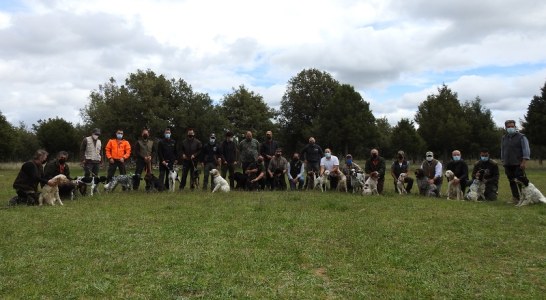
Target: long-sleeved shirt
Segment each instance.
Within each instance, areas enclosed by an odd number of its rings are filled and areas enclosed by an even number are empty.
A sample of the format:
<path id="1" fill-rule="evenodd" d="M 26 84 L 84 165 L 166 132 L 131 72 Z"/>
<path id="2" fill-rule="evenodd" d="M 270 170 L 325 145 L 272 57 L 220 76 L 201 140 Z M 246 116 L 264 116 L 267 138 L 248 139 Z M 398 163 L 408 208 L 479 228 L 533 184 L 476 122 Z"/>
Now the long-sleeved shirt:
<path id="1" fill-rule="evenodd" d="M 305 174 L 305 167 L 302 161 L 298 160 L 296 161 L 291 161 L 288 165 L 288 172 L 287 172 L 289 181 L 295 179 L 293 178 L 299 179 L 303 179 Z M 294 166 L 294 168 L 298 168 L 299 165 L 299 170 L 297 169 L 293 169 Z"/>
<path id="2" fill-rule="evenodd" d="M 512 134 L 507 134 L 503 136 L 501 143 L 501 158 L 503 165 L 507 166 L 514 165 L 519 165 L 522 160 L 530 160 L 530 149 L 528 139 L 522 134 L 518 132 Z"/>

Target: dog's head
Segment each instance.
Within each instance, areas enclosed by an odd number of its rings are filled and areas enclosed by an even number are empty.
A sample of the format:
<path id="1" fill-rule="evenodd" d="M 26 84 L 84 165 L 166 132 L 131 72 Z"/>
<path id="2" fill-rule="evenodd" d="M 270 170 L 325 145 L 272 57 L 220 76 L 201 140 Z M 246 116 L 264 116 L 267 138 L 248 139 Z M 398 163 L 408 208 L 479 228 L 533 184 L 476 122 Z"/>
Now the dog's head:
<path id="1" fill-rule="evenodd" d="M 423 169 L 419 168 L 417 169 L 416 169 L 414 173 L 415 173 L 416 178 L 420 179 L 426 176 L 425 175 L 425 174 Z"/>
<path id="2" fill-rule="evenodd" d="M 515 178 L 514 181 L 517 184 L 521 184 L 525 187 L 527 187 L 529 184 L 530 183 L 527 177 L 517 177 L 519 178 Z"/>
<path id="3" fill-rule="evenodd" d="M 379 173 L 376 171 L 374 171 L 370 173 L 370 177 L 374 179 L 378 179 L 379 177 Z"/>
<path id="4" fill-rule="evenodd" d="M 323 174 L 324 176 L 328 177 L 330 175 L 330 171 L 329 170 L 325 170 Z"/>
<path id="5" fill-rule="evenodd" d="M 218 170 L 216 169 L 211 169 L 210 171 L 210 175 L 214 177 L 216 177 L 220 175 Z"/>
<path id="6" fill-rule="evenodd" d="M 454 173 L 452 172 L 454 171 L 448 170 L 445 173 L 445 175 L 448 181 L 450 181 L 454 179 L 455 177 Z"/>
<path id="7" fill-rule="evenodd" d="M 69 184 L 70 182 L 70 181 L 65 175 L 61 174 L 59 174 L 52 178 L 52 179 L 55 183 L 55 185 L 62 185 Z"/>
<path id="8" fill-rule="evenodd" d="M 403 182 L 407 176 L 407 174 L 405 173 L 400 173 L 399 178 L 398 176 L 398 181 L 399 181 Z"/>

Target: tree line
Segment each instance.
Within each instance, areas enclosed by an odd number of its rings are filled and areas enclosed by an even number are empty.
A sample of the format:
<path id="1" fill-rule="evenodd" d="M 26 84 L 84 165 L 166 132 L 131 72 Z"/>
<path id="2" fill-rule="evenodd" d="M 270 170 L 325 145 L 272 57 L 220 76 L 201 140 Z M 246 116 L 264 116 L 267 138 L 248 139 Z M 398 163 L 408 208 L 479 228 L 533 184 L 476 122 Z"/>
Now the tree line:
<path id="1" fill-rule="evenodd" d="M 390 158 L 400 149 L 404 150 L 410 159 L 421 159 L 425 151 L 430 150 L 436 153 L 438 157 L 447 159 L 453 149 L 460 149 L 467 158 L 476 157 L 480 148 L 488 148 L 494 155 L 500 152 L 500 139 L 504 130 L 495 125 L 490 110 L 483 106 L 479 97 L 469 101 L 461 102 L 457 94 L 444 84 L 420 103 L 414 116 L 403 117 L 393 127 L 385 117 L 376 118 L 370 109 L 370 105 L 351 85 L 339 82 L 329 73 L 315 69 L 304 69 L 289 80 L 278 110 L 270 107 L 261 96 L 242 85 L 223 96 L 219 103 L 214 103 L 208 94 L 197 92 L 183 79 L 168 79 L 149 70 L 138 70 L 127 77 L 124 84 L 119 84 L 112 78 L 89 93 L 87 105 L 80 110 L 83 123 L 73 124 L 59 117 L 39 120 L 29 128 L 22 123 L 17 126 L 10 124 L 0 111 L 0 159 L 4 161 L 19 161 L 29 159 L 36 148 L 44 148 L 53 153 L 63 150 L 77 156 L 80 141 L 96 127 L 102 129 L 104 142 L 113 135 L 117 128 L 123 129 L 128 140 L 134 142 L 144 127 L 149 128 L 153 137 L 161 138 L 164 128 L 173 127 L 173 139 L 182 140 L 188 128 L 195 128 L 198 139 L 207 140 L 210 132 L 222 137 L 225 131 L 232 131 L 239 137 L 248 130 L 253 131 L 257 140 L 264 140 L 266 131 L 270 129 L 288 154 L 302 149 L 310 136 L 314 136 L 320 146 L 329 148 L 339 156 L 349 153 L 358 158 L 367 158 L 370 148 L 378 148 L 382 156 Z M 521 124 L 533 147 L 532 155 L 541 160 L 546 146 L 546 135 L 540 133 L 546 121 L 546 82 L 539 96 L 534 96 L 529 105 L 527 113 Z"/>

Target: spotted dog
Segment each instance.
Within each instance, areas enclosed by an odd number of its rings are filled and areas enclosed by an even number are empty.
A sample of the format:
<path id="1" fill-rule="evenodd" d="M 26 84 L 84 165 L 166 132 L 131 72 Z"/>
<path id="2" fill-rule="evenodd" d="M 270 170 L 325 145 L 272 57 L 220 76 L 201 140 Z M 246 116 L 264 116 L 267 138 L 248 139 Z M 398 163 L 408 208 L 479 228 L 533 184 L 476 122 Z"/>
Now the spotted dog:
<path id="1" fill-rule="evenodd" d="M 133 189 L 133 181 L 135 177 L 135 175 L 117 175 L 112 178 L 112 180 L 104 185 L 104 191 L 107 192 L 113 192 L 118 185 L 121 185 L 123 190 L 125 191 L 129 191 Z"/>

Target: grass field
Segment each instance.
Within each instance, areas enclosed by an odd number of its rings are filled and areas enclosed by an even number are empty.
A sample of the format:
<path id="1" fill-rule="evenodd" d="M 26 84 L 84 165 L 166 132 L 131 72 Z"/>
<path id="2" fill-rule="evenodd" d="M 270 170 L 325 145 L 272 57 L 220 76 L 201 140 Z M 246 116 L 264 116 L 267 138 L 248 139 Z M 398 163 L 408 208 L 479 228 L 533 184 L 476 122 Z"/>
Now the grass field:
<path id="1" fill-rule="evenodd" d="M 386 195 L 366 198 L 350 194 L 310 192 L 234 192 L 227 194 L 212 194 L 199 191 L 170 193 L 120 192 L 65 201 L 65 207 L 6 207 L 7 200 L 14 195 L 11 185 L 17 169 L 4 166 L 0 173 L 0 233 L 0 295 L 1 299 L 58 298 L 242 299 L 277 299 L 472 298 L 517 298 L 542 299 L 546 292 L 546 206 L 540 205 L 518 208 L 505 203 L 510 193 L 505 177 L 501 176 L 500 196 L 497 202 L 477 203 L 395 195 L 391 181 L 386 180 Z M 527 175 L 542 191 L 546 191 L 546 171 L 535 165 Z"/>

